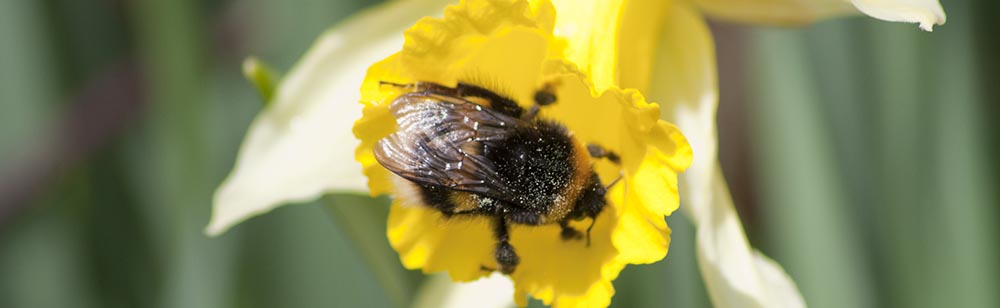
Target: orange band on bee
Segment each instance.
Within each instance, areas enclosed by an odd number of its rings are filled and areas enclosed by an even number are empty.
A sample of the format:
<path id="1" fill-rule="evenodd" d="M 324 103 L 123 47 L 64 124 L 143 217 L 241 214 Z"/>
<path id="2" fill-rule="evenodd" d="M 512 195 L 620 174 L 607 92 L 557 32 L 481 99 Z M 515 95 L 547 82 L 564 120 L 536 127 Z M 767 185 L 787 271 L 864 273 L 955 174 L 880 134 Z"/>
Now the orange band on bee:
<path id="1" fill-rule="evenodd" d="M 560 221 L 573 210 L 574 205 L 580 197 L 591 173 L 591 160 L 586 147 L 580 142 L 576 138 L 572 138 L 574 146 L 573 152 L 574 156 L 573 160 L 573 164 L 576 169 L 569 184 L 565 187 L 560 195 L 565 196 L 561 200 L 552 206 L 550 210 L 542 219 L 543 223 L 551 223 Z"/>

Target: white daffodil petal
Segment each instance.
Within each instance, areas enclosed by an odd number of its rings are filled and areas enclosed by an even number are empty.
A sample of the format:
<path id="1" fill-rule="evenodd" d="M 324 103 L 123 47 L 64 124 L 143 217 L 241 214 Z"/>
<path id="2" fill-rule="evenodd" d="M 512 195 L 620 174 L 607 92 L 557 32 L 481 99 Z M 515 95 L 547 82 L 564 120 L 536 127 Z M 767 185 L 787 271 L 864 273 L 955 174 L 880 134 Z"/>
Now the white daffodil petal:
<path id="1" fill-rule="evenodd" d="M 360 86 L 369 65 L 399 50 L 403 43 L 402 32 L 421 17 L 440 13 L 448 1 L 440 0 L 392 1 L 359 14 L 322 35 L 302 59 L 278 86 L 271 102 L 251 124 L 232 172 L 216 191 L 213 202 L 213 215 L 205 233 L 215 236 L 247 218 L 261 214 L 285 203 L 312 200 L 327 192 L 364 192 L 366 180 L 361 171 L 361 167 L 354 159 L 354 151 L 358 143 L 351 132 L 354 121 L 361 117 Z"/>
<path id="2" fill-rule="evenodd" d="M 507 277 L 497 272 L 489 276 L 475 281 L 463 283 L 452 281 L 447 274 L 438 274 L 430 277 L 428 281 L 422 285 L 421 289 L 414 301 L 413 307 L 421 308 L 440 307 L 446 308 L 469 307 L 500 308 L 515 307 L 514 299 L 511 295 L 514 291 L 513 282 Z"/>
<path id="3" fill-rule="evenodd" d="M 794 307 L 806 307 L 805 303 L 797 287 L 792 280 L 780 265 L 776 262 L 757 250 L 754 250 L 755 267 L 764 284 L 771 286 L 766 290 L 769 298 L 773 299 L 773 303 L 788 305 L 783 307 L 793 308 Z M 768 306 L 772 308 L 778 306 Z"/>
<path id="4" fill-rule="evenodd" d="M 713 302 L 718 307 L 805 307 L 804 301 L 796 286 L 780 265 L 750 247 L 739 218 L 736 212 L 720 168 L 716 163 L 709 178 L 711 194 L 708 210 L 700 212 L 708 216 L 698 217 L 697 235 L 697 248 L 699 265 Z"/>
<path id="5" fill-rule="evenodd" d="M 933 25 L 943 25 L 946 21 L 946 15 L 941 5 L 938 0 L 850 0 L 857 9 L 870 16 L 881 20 L 914 23 L 918 23 L 920 28 L 926 31 L 932 31 Z"/>
<path id="6" fill-rule="evenodd" d="M 662 104 L 664 118 L 681 128 L 691 145 L 695 156 L 692 165 L 680 178 L 681 208 L 697 225 L 697 246 L 699 265 L 709 293 L 716 307 L 800 307 L 805 305 L 794 283 L 777 264 L 751 249 L 734 207 L 717 159 L 716 109 L 718 103 L 714 45 L 709 31 L 703 19 L 693 8 L 678 2 L 668 15 L 649 96 Z"/>
<path id="7" fill-rule="evenodd" d="M 710 183 L 712 171 L 716 163 L 717 143 L 715 114 L 718 102 L 718 95 L 714 45 L 711 34 L 703 18 L 693 7 L 682 2 L 677 2 L 669 10 L 661 37 L 649 92 L 650 99 L 660 103 L 663 118 L 679 126 L 694 150 L 694 158 L 691 166 L 682 175 L 681 187 L 682 211 L 695 218 L 696 224 L 703 217 L 708 217 L 709 204 L 713 201 Z"/>
<path id="8" fill-rule="evenodd" d="M 713 17 L 730 21 L 769 24 L 804 24 L 827 18 L 855 14 L 859 11 L 872 17 L 889 21 L 919 23 L 920 28 L 931 32 L 933 25 L 943 25 L 946 19 L 945 14 L 938 0 L 749 0 L 694 0 L 698 7 L 707 14 Z"/>

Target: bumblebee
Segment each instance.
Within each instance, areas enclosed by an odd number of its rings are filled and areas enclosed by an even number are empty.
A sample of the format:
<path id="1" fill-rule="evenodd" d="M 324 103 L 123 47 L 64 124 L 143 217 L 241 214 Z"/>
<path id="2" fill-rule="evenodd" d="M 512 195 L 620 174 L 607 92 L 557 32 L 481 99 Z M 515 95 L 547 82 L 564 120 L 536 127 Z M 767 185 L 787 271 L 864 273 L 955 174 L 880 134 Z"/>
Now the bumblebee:
<path id="1" fill-rule="evenodd" d="M 397 198 L 414 198 L 417 203 L 440 211 L 445 217 L 462 216 L 478 216 L 490 218 L 496 242 L 495 257 L 500 271 L 505 274 L 513 273 L 520 260 L 510 242 L 510 226 L 515 224 L 533 226 L 557 224 L 562 228 L 561 237 L 565 240 L 582 240 L 585 234 L 568 225 L 571 220 L 592 219 L 586 231 L 586 243 L 590 244 L 590 232 L 597 217 L 607 204 L 605 196 L 607 190 L 592 167 L 591 158 L 603 158 L 620 165 L 619 157 L 597 145 L 584 145 L 562 124 L 537 117 L 540 108 L 555 103 L 557 98 L 550 84 L 534 94 L 534 106 L 526 110 L 513 100 L 476 85 L 460 82 L 454 87 L 428 82 L 401 84 L 382 81 L 381 85 L 401 88 L 405 91 L 390 103 L 389 108 L 398 126 L 398 131 L 380 140 L 374 148 L 374 156 L 381 165 L 396 175 Z"/>

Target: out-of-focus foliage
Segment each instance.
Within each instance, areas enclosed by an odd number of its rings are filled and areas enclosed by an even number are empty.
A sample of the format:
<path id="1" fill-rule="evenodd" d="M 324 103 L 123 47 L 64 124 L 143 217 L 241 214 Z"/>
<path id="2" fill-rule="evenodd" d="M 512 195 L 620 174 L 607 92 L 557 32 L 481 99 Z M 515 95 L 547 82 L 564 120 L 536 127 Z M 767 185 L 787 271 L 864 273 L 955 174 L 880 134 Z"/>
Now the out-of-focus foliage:
<path id="1" fill-rule="evenodd" d="M 253 219 L 218 238 L 208 239 L 200 232 L 208 221 L 210 193 L 231 167 L 242 135 L 262 104 L 254 88 L 241 77 L 242 59 L 254 54 L 280 72 L 289 68 L 325 28 L 376 1 L 156 0 L 144 1 L 0 0 L 0 196 L 0 307 L 248 307 L 389 306 L 388 300 L 347 234 L 362 228 L 340 225 L 326 214 L 348 206 L 386 207 L 386 201 L 350 196 L 326 198 L 327 207 L 314 204 L 287 207 Z M 1000 23 L 987 14 L 1000 10 L 992 0 L 945 2 L 949 23 L 925 34 L 908 25 L 857 18 L 822 23 L 803 29 L 717 27 L 720 60 L 722 160 L 753 244 L 783 264 L 813 307 L 991 307 L 1000 305 L 996 288 L 1000 274 L 998 184 L 998 99 Z M 695 264 L 693 230 L 681 214 L 667 218 L 673 230 L 670 257 L 657 264 L 629 267 L 616 282 L 615 306 L 709 307 Z M 414 293 L 422 276 L 403 283 Z"/>
<path id="2" fill-rule="evenodd" d="M 932 34 L 913 31 L 900 25 L 863 20 L 847 20 L 820 24 L 807 31 L 760 30 L 751 34 L 752 71 L 750 116 L 756 177 L 761 207 L 758 240 L 795 277 L 805 298 L 815 306 L 984 307 L 997 305 L 1000 298 L 995 286 L 1000 285 L 1000 238 L 996 148 L 989 148 L 989 139 L 998 137 L 995 122 L 998 87 L 983 82 L 997 79 L 996 40 L 979 31 L 998 28 L 995 19 L 974 13 L 997 5 L 965 1 L 947 3 L 949 15 L 955 17 Z"/>

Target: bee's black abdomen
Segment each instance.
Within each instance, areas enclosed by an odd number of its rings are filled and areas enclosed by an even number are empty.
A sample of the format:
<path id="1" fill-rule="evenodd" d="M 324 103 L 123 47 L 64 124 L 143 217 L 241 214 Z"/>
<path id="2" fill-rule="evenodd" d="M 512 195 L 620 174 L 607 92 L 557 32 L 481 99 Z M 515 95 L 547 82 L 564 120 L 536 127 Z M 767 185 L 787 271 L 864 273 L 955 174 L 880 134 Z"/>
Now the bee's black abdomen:
<path id="1" fill-rule="evenodd" d="M 564 127 L 554 123 L 540 121 L 528 126 L 518 127 L 504 140 L 484 149 L 483 154 L 495 164 L 497 175 L 511 191 L 513 205 L 536 214 L 545 214 L 548 208 L 564 197 L 563 193 L 572 180 L 573 173 L 576 167 L 573 163 L 574 155 L 574 146 Z"/>

